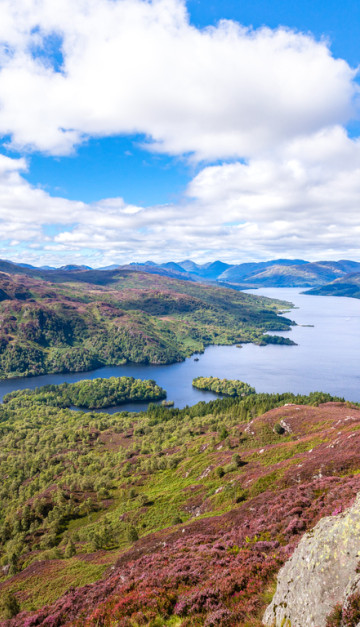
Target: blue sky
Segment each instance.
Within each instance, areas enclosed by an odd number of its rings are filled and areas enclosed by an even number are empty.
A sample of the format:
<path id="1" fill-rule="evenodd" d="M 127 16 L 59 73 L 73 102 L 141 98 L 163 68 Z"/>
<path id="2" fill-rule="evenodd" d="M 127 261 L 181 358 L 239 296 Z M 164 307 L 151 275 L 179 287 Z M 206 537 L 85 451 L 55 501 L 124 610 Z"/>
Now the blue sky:
<path id="1" fill-rule="evenodd" d="M 35 185 L 40 183 L 53 194 L 89 202 L 109 196 L 122 196 L 130 203 L 147 206 L 160 203 L 173 202 L 177 200 L 197 169 L 193 164 L 189 164 L 182 158 L 154 155 L 140 148 L 143 138 L 135 135 L 90 140 L 77 149 L 75 156 L 63 158 L 48 158 L 38 154 L 32 155 L 30 170 L 26 178 Z M 221 19 L 235 20 L 244 25 L 258 28 L 264 25 L 274 28 L 284 26 L 304 32 L 311 32 L 316 38 L 328 37 L 334 55 L 345 59 L 354 67 L 360 64 L 360 3 L 350 0 L 340 3 L 334 0 L 321 1 L 311 0 L 297 2 L 257 0 L 219 1 L 189 0 L 187 4 L 191 22 L 199 28 L 215 25 Z M 359 132 L 355 122 L 348 125 L 353 133 Z"/>
<path id="2" fill-rule="evenodd" d="M 5 26 L 0 32 L 0 93 L 4 96 L 0 122 L 3 162 L 0 166 L 0 215 L 3 227 L 0 256 L 20 261 L 55 264 L 84 261 L 93 265 L 153 258 L 158 261 L 190 257 L 203 261 L 218 258 L 233 262 L 281 256 L 312 258 L 360 258 L 357 246 L 360 152 L 357 66 L 360 62 L 360 4 L 353 1 L 252 1 L 152 0 L 93 0 L 91 13 L 84 16 L 80 0 L 64 0 L 61 6 L 46 0 L 42 11 L 23 0 L 0 0 Z"/>

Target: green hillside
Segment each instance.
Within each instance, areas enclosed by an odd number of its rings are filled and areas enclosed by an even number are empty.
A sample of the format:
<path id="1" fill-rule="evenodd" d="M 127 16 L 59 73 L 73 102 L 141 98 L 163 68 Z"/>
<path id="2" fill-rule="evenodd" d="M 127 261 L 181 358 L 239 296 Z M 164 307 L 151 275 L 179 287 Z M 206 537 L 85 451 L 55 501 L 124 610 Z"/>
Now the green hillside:
<path id="1" fill-rule="evenodd" d="M 261 613 L 270 599 L 276 573 L 293 550 L 302 534 L 323 515 L 350 501 L 359 486 L 359 438 L 360 410 L 322 393 L 303 396 L 258 394 L 203 403 L 181 410 L 152 405 L 147 413 L 85 413 L 57 407 L 47 394 L 62 395 L 63 386 L 10 395 L 0 407 L 0 563 L 0 619 L 13 616 L 12 627 L 46 625 L 148 625 L 240 625 L 244 627 L 260 625 Z M 100 383 L 86 382 L 97 394 Z"/>
<path id="2" fill-rule="evenodd" d="M 306 291 L 305 293 L 314 295 L 347 297 L 360 298 L 360 273 L 353 273 L 345 276 L 323 286 Z"/>
<path id="3" fill-rule="evenodd" d="M 90 370 L 105 365 L 119 365 L 127 362 L 165 364 L 179 361 L 211 344 L 232 344 L 240 342 L 254 342 L 258 344 L 283 341 L 289 344 L 290 340 L 263 334 L 271 330 L 288 330 L 291 321 L 277 315 L 279 310 L 290 304 L 245 294 L 232 290 L 128 270 L 106 271 L 80 270 L 76 271 L 60 270 L 43 273 L 48 277 L 51 273 L 52 281 L 40 277 L 0 273 L 0 377 Z"/>

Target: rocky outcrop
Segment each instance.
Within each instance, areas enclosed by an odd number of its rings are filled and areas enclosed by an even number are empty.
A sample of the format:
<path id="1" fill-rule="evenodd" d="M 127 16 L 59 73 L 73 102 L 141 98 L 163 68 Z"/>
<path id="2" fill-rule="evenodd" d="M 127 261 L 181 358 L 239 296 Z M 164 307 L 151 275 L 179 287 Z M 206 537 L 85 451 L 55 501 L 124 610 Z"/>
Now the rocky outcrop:
<path id="1" fill-rule="evenodd" d="M 360 578 L 357 572 L 360 559 L 360 495 L 358 495 L 352 507 L 345 512 L 324 518 L 309 532 L 303 537 L 292 556 L 279 572 L 276 592 L 263 617 L 263 624 L 272 627 L 326 627 L 326 618 L 337 604 L 346 605 L 346 601 L 351 595 L 360 593 Z"/>

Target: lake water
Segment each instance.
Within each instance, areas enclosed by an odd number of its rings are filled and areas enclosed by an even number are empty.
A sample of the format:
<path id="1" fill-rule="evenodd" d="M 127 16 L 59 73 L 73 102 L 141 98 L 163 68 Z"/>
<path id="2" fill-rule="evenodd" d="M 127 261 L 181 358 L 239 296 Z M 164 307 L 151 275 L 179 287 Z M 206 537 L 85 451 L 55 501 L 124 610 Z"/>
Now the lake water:
<path id="1" fill-rule="evenodd" d="M 266 288 L 247 292 L 293 302 L 296 308 L 286 315 L 300 325 L 315 325 L 294 327 L 287 333 L 279 333 L 292 339 L 299 345 L 295 346 L 269 345 L 262 347 L 247 343 L 240 349 L 233 346 L 209 346 L 202 355 L 195 355 L 181 363 L 164 366 L 144 366 L 133 364 L 115 367 L 107 367 L 85 373 L 50 375 L 31 378 L 0 381 L 0 401 L 6 393 L 17 389 L 34 388 L 43 385 L 114 376 L 130 376 L 143 379 L 153 379 L 167 391 L 167 398 L 175 402 L 175 406 L 180 408 L 217 397 L 214 393 L 195 390 L 192 386 L 192 380 L 197 376 L 215 376 L 221 378 L 240 379 L 255 387 L 257 392 L 290 392 L 307 394 L 312 391 L 322 391 L 344 397 L 348 400 L 360 402 L 360 299 L 304 295 L 296 288 Z M 137 404 L 131 403 L 109 410 L 113 413 L 120 410 L 139 411 L 147 407 L 146 403 Z M 197 356 L 200 361 L 193 361 Z"/>

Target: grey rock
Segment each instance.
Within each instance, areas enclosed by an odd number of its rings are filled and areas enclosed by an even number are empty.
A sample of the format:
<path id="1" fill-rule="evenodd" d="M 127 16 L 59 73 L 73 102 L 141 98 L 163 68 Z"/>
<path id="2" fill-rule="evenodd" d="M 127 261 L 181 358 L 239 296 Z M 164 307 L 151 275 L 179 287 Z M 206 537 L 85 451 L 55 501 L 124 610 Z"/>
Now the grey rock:
<path id="1" fill-rule="evenodd" d="M 326 618 L 337 603 L 345 604 L 348 597 L 355 593 L 360 593 L 360 575 L 356 573 L 360 558 L 360 495 L 358 495 L 353 505 L 344 513 L 324 518 L 309 532 L 302 538 L 293 555 L 279 572 L 276 592 L 263 617 L 263 624 L 270 627 L 326 627 Z"/>

